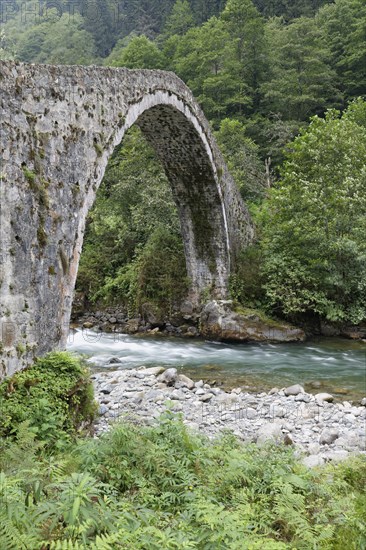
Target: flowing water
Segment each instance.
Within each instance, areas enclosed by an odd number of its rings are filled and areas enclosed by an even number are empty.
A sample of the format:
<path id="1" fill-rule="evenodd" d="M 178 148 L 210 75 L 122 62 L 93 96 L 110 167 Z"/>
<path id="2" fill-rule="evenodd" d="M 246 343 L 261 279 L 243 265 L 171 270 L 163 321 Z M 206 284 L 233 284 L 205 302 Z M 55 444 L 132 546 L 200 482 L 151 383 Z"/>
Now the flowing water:
<path id="1" fill-rule="evenodd" d="M 266 391 L 276 386 L 280 388 L 295 383 L 301 383 L 310 392 L 328 391 L 343 399 L 358 399 L 366 396 L 366 346 L 364 342 L 332 338 L 319 338 L 299 344 L 228 344 L 196 340 L 187 340 L 163 337 L 146 337 L 99 333 L 83 330 L 72 330 L 69 336 L 68 349 L 86 355 L 91 366 L 98 371 L 119 368 L 134 368 L 140 366 L 155 366 L 174 367 L 196 380 L 200 379 L 229 388 L 239 386 L 244 387 L 249 391 Z M 119 360 L 121 364 L 110 364 L 111 357 L 113 361 Z"/>

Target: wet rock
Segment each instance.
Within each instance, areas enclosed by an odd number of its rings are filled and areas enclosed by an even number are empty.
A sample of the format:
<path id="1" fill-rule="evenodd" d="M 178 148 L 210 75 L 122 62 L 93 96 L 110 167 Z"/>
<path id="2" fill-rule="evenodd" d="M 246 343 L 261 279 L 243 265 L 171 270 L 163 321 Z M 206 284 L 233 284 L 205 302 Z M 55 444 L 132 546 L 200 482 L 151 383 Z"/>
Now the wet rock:
<path id="1" fill-rule="evenodd" d="M 133 334 L 137 332 L 138 332 L 140 321 L 139 319 L 131 319 L 125 324 L 124 331 L 128 334 Z"/>
<path id="2" fill-rule="evenodd" d="M 108 365 L 112 365 L 121 364 L 121 359 L 117 357 L 112 357 L 105 363 Z"/>
<path id="3" fill-rule="evenodd" d="M 306 337 L 303 331 L 290 325 L 268 319 L 261 319 L 250 310 L 234 311 L 233 301 L 211 301 L 203 308 L 200 318 L 200 324 L 201 334 L 207 338 L 225 341 L 279 342 L 287 342 L 304 341 Z"/>
<path id="4" fill-rule="evenodd" d="M 184 334 L 185 336 L 190 337 L 196 337 L 198 334 L 198 329 L 196 328 L 197 327 L 192 326 L 188 327 Z"/>
<path id="5" fill-rule="evenodd" d="M 321 388 L 323 384 L 321 383 L 323 382 L 317 381 L 313 381 L 308 384 L 310 388 L 316 389 Z"/>
<path id="6" fill-rule="evenodd" d="M 335 394 L 340 395 L 345 395 L 349 394 L 349 390 L 348 390 L 344 388 L 335 388 L 333 389 L 332 387 L 332 392 L 333 390 Z"/>
<path id="7" fill-rule="evenodd" d="M 301 385 L 297 384 L 293 385 L 284 389 L 284 394 L 287 396 L 296 396 L 304 393 L 304 389 Z"/>
<path id="8" fill-rule="evenodd" d="M 361 406 L 362 406 L 366 407 L 366 397 L 362 399 L 361 402 Z"/>

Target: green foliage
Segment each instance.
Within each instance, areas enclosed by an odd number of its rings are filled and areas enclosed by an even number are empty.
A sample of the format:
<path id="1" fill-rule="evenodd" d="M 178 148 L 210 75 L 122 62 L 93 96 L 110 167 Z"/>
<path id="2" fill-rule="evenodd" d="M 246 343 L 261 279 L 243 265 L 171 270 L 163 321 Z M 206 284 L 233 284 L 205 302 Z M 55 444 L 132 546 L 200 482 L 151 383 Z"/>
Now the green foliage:
<path id="1" fill-rule="evenodd" d="M 236 120 L 225 119 L 221 122 L 219 130 L 214 134 L 227 163 L 229 170 L 240 190 L 244 200 L 251 202 L 259 202 L 263 199 L 267 192 L 269 185 L 266 175 L 264 162 L 260 159 L 258 147 L 251 139 L 247 137 L 245 126 L 240 122 Z"/>
<path id="2" fill-rule="evenodd" d="M 365 94 L 366 78 L 366 43 L 365 39 L 366 19 L 366 6 L 363 0 L 336 0 L 320 10 L 316 19 L 317 23 L 323 30 L 326 41 L 329 45 L 332 56 L 331 62 L 337 73 L 340 86 L 347 99 L 351 99 L 363 94 Z"/>
<path id="3" fill-rule="evenodd" d="M 130 315 L 142 312 L 143 306 L 149 304 L 156 307 L 152 308 L 159 311 L 159 317 L 171 314 L 174 309 L 186 295 L 188 291 L 188 280 L 186 276 L 186 268 L 182 240 L 180 235 L 172 235 L 168 229 L 158 226 L 151 235 L 143 248 L 138 249 L 135 257 L 129 265 L 124 266 L 117 271 L 116 277 L 106 279 L 106 283 L 97 293 L 96 298 L 102 298 L 108 303 L 125 304 Z"/>
<path id="4" fill-rule="evenodd" d="M 145 36 L 135 36 L 130 40 L 126 46 L 121 49 L 118 57 L 113 52 L 110 65 L 117 67 L 126 67 L 132 69 L 160 69 L 164 68 L 165 63 L 163 54 L 158 48 L 155 43 L 150 40 Z"/>
<path id="5" fill-rule="evenodd" d="M 177 0 L 172 9 L 171 13 L 168 17 L 164 27 L 163 33 L 163 37 L 167 38 L 174 35 L 184 35 L 190 28 L 194 26 L 194 17 L 189 2 L 186 0 Z"/>
<path id="6" fill-rule="evenodd" d="M 74 549 L 89 548 L 102 550 L 115 548 L 154 549 L 160 548 L 183 549 L 264 549 L 268 550 L 317 548 L 322 549 L 342 548 L 343 541 L 350 550 L 359 550 L 365 542 L 364 510 L 366 458 L 362 457 L 317 472 L 309 471 L 295 460 L 292 450 L 279 446 L 260 447 L 241 443 L 229 433 L 213 441 L 189 432 L 178 417 L 167 411 L 154 427 L 144 428 L 122 423 L 101 438 L 81 440 L 68 453 L 46 458 L 40 456 L 33 434 L 24 428 L 17 441 L 0 442 L 2 452 L 0 460 L 0 547 L 9 549 L 30 548 Z"/>
<path id="7" fill-rule="evenodd" d="M 321 114 L 327 106 L 334 106 L 339 105 L 340 94 L 335 85 L 336 81 L 336 74 L 329 64 L 331 54 L 321 30 L 314 19 L 304 17 L 294 21 L 289 25 L 284 24 L 283 19 L 274 19 L 267 24 L 266 30 L 269 47 L 271 53 L 269 57 L 271 69 L 268 80 L 262 85 L 262 92 L 264 96 L 264 102 L 269 112 L 283 113 L 287 120 L 305 120 L 312 114 Z"/>
<path id="8" fill-rule="evenodd" d="M 134 129 L 125 136 L 122 147 L 116 150 L 110 162 L 94 208 L 89 215 L 89 226 L 85 241 L 79 269 L 77 289 L 94 301 L 102 300 L 106 304 L 118 301 L 126 306 L 133 315 L 146 302 L 150 302 L 166 313 L 171 309 L 172 305 L 180 299 L 187 287 L 187 279 L 184 254 L 179 222 L 170 187 L 161 166 L 158 162 L 153 151 L 143 138 L 139 130 Z"/>
<path id="9" fill-rule="evenodd" d="M 34 433 L 36 438 L 48 446 L 56 446 L 61 445 L 73 435 L 83 423 L 90 423 L 95 413 L 93 390 L 88 373 L 78 359 L 64 352 L 55 352 L 37 360 L 33 366 L 17 373 L 10 378 L 2 382 L 0 386 L 0 437 L 17 437 L 23 423 L 27 421 L 30 432 Z"/>
<path id="10" fill-rule="evenodd" d="M 286 314 L 313 312 L 331 321 L 358 323 L 366 318 L 366 290 L 364 274 L 366 267 L 365 226 L 366 214 L 366 134 L 364 125 L 366 104 L 360 99 L 341 119 L 336 111 L 329 111 L 325 119 L 316 117 L 312 119 L 309 129 L 295 140 L 282 172 L 282 179 L 274 189 L 263 210 L 263 248 L 264 252 L 267 299 L 272 309 L 281 311 Z M 361 125 L 355 119 L 361 115 Z"/>
<path id="11" fill-rule="evenodd" d="M 4 29 L 0 29 L 0 60 L 14 60 L 16 56 L 16 52 L 14 46 L 13 40 L 9 38 L 9 36 L 5 33 Z"/>

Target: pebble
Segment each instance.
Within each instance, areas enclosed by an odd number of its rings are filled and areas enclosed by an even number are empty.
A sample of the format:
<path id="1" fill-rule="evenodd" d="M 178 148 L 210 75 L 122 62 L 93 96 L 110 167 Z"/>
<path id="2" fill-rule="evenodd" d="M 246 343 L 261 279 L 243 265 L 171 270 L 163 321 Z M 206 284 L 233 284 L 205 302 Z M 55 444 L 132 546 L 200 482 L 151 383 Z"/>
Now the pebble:
<path id="1" fill-rule="evenodd" d="M 217 387 L 212 387 L 202 381 L 195 382 L 173 368 L 165 370 L 161 367 L 146 368 L 142 366 L 136 369 L 101 372 L 92 375 L 100 415 L 95 424 L 96 436 L 108 430 L 110 425 L 120 418 L 132 418 L 134 422 L 151 425 L 169 407 L 182 414 L 183 421 L 190 427 L 212 438 L 224 429 L 230 430 L 243 440 L 261 445 L 269 441 L 293 446 L 307 467 L 315 467 L 330 461 L 338 462 L 351 454 L 360 453 L 366 448 L 366 416 L 365 401 L 359 405 L 347 402 L 335 403 L 332 395 L 323 393 L 313 395 L 306 393 L 301 385 L 297 384 L 281 390 L 274 388 L 269 393 L 249 394 L 244 387 L 235 389 L 229 393 Z"/>

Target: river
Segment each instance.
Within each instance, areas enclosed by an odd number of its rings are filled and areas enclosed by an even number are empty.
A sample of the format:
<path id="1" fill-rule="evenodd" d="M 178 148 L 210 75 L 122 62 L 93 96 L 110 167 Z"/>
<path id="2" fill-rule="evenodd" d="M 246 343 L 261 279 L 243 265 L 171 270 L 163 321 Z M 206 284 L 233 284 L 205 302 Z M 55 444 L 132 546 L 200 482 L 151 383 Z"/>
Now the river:
<path id="1" fill-rule="evenodd" d="M 70 331 L 68 350 L 86 355 L 92 368 L 98 370 L 125 368 L 133 368 L 141 365 L 175 367 L 181 372 L 196 380 L 200 379 L 229 388 L 240 386 L 250 391 L 267 391 L 274 387 L 282 387 L 297 383 L 301 384 L 312 393 L 327 391 L 342 399 L 358 399 L 366 396 L 366 346 L 364 342 L 333 338 L 320 338 L 297 344 L 230 344 L 162 337 L 146 337 L 99 333 L 80 329 Z M 120 363 L 111 364 L 111 359 Z"/>

